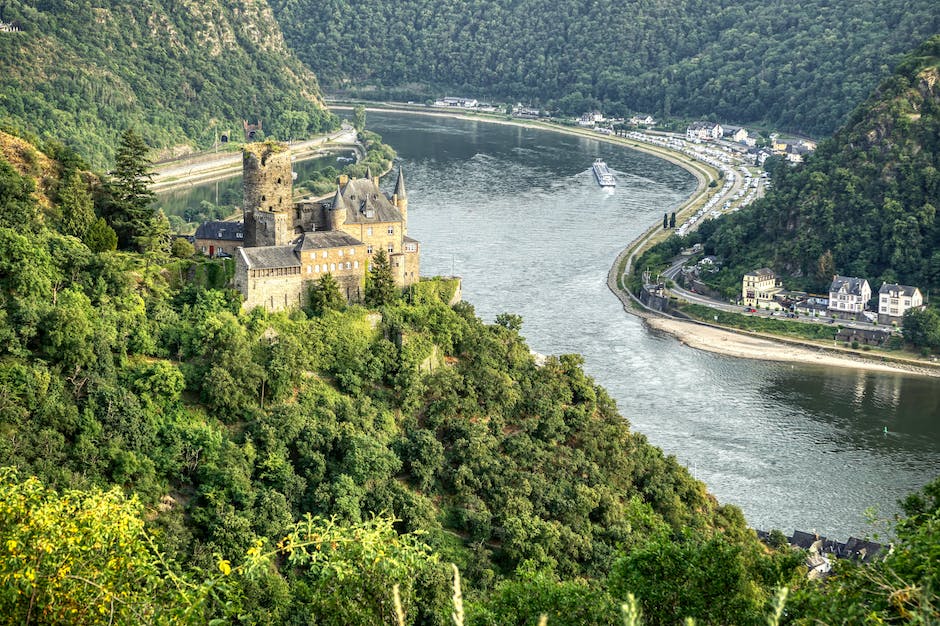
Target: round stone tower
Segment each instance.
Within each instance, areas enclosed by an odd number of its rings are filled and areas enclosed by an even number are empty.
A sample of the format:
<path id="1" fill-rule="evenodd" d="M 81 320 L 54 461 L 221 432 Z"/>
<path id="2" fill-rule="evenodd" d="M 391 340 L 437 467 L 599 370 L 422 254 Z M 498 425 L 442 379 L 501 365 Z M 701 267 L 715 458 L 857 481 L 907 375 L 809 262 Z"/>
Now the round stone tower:
<path id="1" fill-rule="evenodd" d="M 290 151 L 284 143 L 268 141 L 248 144 L 243 148 L 243 191 L 244 239 L 246 247 L 278 245 L 285 245 L 289 242 L 292 231 L 292 168 Z M 260 222 L 266 227 L 258 228 Z"/>

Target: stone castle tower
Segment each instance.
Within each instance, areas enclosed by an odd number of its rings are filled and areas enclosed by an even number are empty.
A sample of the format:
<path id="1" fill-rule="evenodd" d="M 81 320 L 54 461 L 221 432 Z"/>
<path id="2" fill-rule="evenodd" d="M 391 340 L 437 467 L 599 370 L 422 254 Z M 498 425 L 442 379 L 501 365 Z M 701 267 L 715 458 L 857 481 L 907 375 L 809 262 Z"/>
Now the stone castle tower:
<path id="1" fill-rule="evenodd" d="M 285 144 L 274 142 L 246 144 L 243 150 L 243 184 L 244 246 L 249 247 L 287 245 L 293 235 L 292 174 L 291 155 Z"/>
<path id="2" fill-rule="evenodd" d="M 408 202 L 403 175 L 402 167 L 399 167 L 398 175 L 395 187 L 393 192 L 391 201 L 401 213 L 402 217 L 402 222 L 403 234 L 407 235 L 407 214 Z"/>

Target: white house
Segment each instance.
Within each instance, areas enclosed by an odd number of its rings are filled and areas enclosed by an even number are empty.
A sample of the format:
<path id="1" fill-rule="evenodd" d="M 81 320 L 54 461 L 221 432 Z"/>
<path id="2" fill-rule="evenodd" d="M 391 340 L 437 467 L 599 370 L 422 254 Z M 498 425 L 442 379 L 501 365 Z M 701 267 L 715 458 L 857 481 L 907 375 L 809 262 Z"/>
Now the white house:
<path id="1" fill-rule="evenodd" d="M 703 121 L 699 121 L 691 124 L 687 129 L 687 136 L 689 139 L 710 140 L 715 140 L 723 138 L 723 129 L 720 124 Z"/>
<path id="2" fill-rule="evenodd" d="M 871 296 L 871 290 L 867 280 L 854 277 L 846 277 L 835 275 L 829 289 L 829 312 L 840 317 L 853 317 L 863 313 Z"/>
<path id="3" fill-rule="evenodd" d="M 896 284 L 889 284 L 885 282 L 879 290 L 878 311 L 879 322 L 886 324 L 893 322 L 898 322 L 907 310 L 923 306 L 923 297 L 918 288 Z"/>

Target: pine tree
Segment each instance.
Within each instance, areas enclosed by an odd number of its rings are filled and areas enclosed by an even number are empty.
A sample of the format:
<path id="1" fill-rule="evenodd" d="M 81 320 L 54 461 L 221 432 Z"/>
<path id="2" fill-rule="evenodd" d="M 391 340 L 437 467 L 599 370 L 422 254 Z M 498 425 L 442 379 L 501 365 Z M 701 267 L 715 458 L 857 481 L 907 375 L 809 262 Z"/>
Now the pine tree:
<path id="1" fill-rule="evenodd" d="M 103 218 L 97 218 L 88 228 L 83 239 L 84 242 L 92 252 L 101 252 L 112 251 L 116 249 L 118 239 L 116 233 L 107 223 Z"/>
<path id="2" fill-rule="evenodd" d="M 398 290 L 395 284 L 388 258 L 384 250 L 380 250 L 373 259 L 367 278 L 365 290 L 365 300 L 367 305 L 374 307 L 380 307 L 393 301 L 398 295 Z"/>
<path id="3" fill-rule="evenodd" d="M 132 129 L 128 129 L 122 135 L 111 180 L 108 184 L 110 199 L 107 210 L 110 223 L 118 235 L 120 246 L 126 248 L 144 243 L 139 238 L 147 238 L 151 233 L 156 213 L 153 207 L 154 194 L 149 187 L 152 182 L 152 174 L 149 169 L 151 164 L 147 156 L 149 149 L 143 139 Z"/>
<path id="4" fill-rule="evenodd" d="M 59 194 L 59 209 L 60 213 L 59 230 L 64 234 L 83 238 L 91 225 L 95 220 L 93 201 L 86 184 L 77 170 L 73 170 L 68 176 Z"/>
<path id="5" fill-rule="evenodd" d="M 665 212 L 664 214 L 663 219 L 663 229 L 667 229 L 669 221 L 668 220 L 668 216 Z"/>
<path id="6" fill-rule="evenodd" d="M 675 228 L 676 224 L 676 212 L 672 212 L 670 216 L 669 223 L 669 227 L 671 228 Z"/>

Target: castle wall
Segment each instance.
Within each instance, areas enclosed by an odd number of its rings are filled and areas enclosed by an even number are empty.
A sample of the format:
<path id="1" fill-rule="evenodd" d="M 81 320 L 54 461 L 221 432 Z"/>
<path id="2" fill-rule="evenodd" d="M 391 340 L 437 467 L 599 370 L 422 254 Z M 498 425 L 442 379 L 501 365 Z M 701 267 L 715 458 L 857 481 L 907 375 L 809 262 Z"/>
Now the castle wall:
<path id="1" fill-rule="evenodd" d="M 375 222 L 373 223 L 347 223 L 342 226 L 341 230 L 365 244 L 366 248 L 372 247 L 372 254 L 376 254 L 380 250 L 385 250 L 388 255 L 391 246 L 391 254 L 402 253 L 402 239 L 403 235 L 400 223 L 396 222 Z M 388 233 L 389 228 L 393 230 L 392 235 Z"/>
<path id="2" fill-rule="evenodd" d="M 279 246 L 289 244 L 293 236 L 292 216 L 290 213 L 272 212 L 262 210 L 254 212 L 254 246 Z"/>

